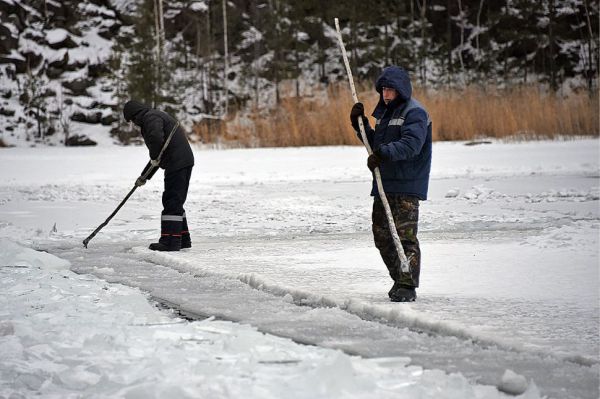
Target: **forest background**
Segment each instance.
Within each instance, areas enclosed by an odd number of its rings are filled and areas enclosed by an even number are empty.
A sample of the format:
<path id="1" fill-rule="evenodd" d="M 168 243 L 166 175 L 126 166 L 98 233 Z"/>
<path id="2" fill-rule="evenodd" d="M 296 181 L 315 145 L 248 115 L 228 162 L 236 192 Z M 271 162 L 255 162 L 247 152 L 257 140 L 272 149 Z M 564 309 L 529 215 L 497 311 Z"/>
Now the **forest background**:
<path id="1" fill-rule="evenodd" d="M 372 84 L 385 65 L 400 65 L 410 72 L 416 98 L 426 105 L 434 123 L 434 140 L 473 140 L 493 137 L 513 140 L 598 135 L 599 2 L 590 0 L 398 0 L 394 1 L 240 0 L 218 1 L 106 0 L 69 1 L 0 0 L 0 143 L 7 145 L 84 145 L 96 142 L 84 134 L 94 125 L 121 144 L 139 143 L 139 135 L 124 122 L 120 114 L 124 102 L 131 97 L 176 115 L 187 128 L 192 141 L 213 146 L 240 147 L 358 144 L 347 117 L 352 104 L 333 21 L 339 17 L 350 61 L 360 88 L 359 98 L 371 109 L 379 99 Z"/>

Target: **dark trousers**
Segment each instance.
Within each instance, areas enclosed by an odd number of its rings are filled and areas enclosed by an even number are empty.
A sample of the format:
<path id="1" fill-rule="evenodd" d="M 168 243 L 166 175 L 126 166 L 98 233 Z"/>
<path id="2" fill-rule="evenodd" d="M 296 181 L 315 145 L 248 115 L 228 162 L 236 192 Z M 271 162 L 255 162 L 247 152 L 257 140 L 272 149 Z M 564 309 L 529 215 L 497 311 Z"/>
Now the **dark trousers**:
<path id="1" fill-rule="evenodd" d="M 186 200 L 192 171 L 192 167 L 188 167 L 181 169 L 165 173 L 164 178 L 164 191 L 162 195 L 163 215 L 176 215 L 181 216 L 185 213 L 184 204 Z"/>
<path id="2" fill-rule="evenodd" d="M 399 284 L 407 286 L 418 287 L 419 283 L 421 253 L 417 237 L 418 227 L 419 201 L 418 197 L 398 194 L 388 194 L 387 198 L 395 221 L 395 227 L 400 239 L 402 246 L 410 264 L 410 273 L 402 273 L 401 268 L 401 263 L 390 232 L 387 217 L 381 200 L 377 195 L 374 199 L 372 218 L 372 227 L 375 244 L 379 251 L 392 279 Z"/>
<path id="3" fill-rule="evenodd" d="M 163 208 L 161 220 L 161 236 L 175 236 L 180 237 L 182 233 L 186 234 L 188 229 L 184 206 L 187 196 L 192 169 L 191 167 L 181 169 L 165 173 L 164 178 L 164 191 L 162 195 L 162 200 Z"/>

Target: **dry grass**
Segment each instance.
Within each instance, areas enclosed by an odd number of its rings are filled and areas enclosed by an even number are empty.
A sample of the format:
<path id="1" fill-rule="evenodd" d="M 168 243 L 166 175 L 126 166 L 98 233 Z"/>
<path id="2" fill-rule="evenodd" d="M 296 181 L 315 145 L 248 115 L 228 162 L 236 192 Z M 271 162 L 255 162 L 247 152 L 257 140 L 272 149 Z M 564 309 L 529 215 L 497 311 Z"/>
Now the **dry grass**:
<path id="1" fill-rule="evenodd" d="M 319 98 L 284 98 L 276 110 L 251 111 L 245 117 L 237 116 L 230 121 L 206 120 L 194 126 L 194 132 L 201 142 L 222 144 L 230 146 L 251 147 L 263 146 L 274 147 L 297 146 L 338 145 L 348 145 L 359 144 L 349 122 L 349 111 L 353 104 L 349 91 L 331 88 Z"/>
<path id="2" fill-rule="evenodd" d="M 416 88 L 414 95 L 427 107 L 433 121 L 433 140 L 469 140 L 485 138 L 520 139 L 533 139 L 572 136 L 599 136 L 598 95 L 592 98 L 586 93 L 574 94 L 565 99 L 553 94 L 545 94 L 532 87 L 501 91 L 493 89 L 468 88 L 464 90 L 425 92 Z M 285 98 L 276 110 L 249 113 L 246 117 L 237 116 L 229 121 L 207 120 L 193 128 L 197 138 L 202 142 L 229 146 L 248 147 L 266 146 L 270 147 L 332 145 L 360 145 L 349 122 L 349 112 L 353 102 L 349 90 L 339 86 L 331 88 L 319 98 Z M 373 110 L 378 98 L 373 89 L 360 92 L 359 97 L 365 104 L 367 110 Z"/>
<path id="3" fill-rule="evenodd" d="M 491 89 L 486 90 L 470 88 L 460 92 L 443 91 L 419 96 L 427 106 L 434 124 L 434 140 L 469 140 L 486 137 L 495 138 L 533 139 L 572 136 L 599 136 L 598 95 L 592 98 L 585 92 L 574 94 L 564 99 L 554 94 L 543 93 L 532 87 L 526 87 L 502 91 Z"/>

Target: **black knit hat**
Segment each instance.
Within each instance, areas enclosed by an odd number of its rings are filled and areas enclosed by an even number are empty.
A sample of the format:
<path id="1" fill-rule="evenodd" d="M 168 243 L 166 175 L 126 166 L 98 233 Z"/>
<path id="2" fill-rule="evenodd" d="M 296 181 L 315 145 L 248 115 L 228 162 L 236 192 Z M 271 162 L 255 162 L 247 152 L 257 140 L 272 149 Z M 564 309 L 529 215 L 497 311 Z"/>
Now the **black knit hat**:
<path id="1" fill-rule="evenodd" d="M 131 100 L 124 104 L 123 113 L 124 117 L 127 122 L 134 120 L 135 116 L 141 111 L 149 109 L 150 108 L 146 105 L 135 100 Z"/>

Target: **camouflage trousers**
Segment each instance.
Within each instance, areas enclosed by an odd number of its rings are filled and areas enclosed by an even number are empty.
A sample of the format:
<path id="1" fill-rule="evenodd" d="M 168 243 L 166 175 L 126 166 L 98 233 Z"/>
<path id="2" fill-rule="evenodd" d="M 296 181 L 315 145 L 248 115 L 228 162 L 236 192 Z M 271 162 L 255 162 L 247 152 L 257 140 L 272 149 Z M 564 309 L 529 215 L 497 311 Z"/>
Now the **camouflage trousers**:
<path id="1" fill-rule="evenodd" d="M 381 200 L 377 195 L 374 200 L 372 216 L 372 228 L 375 245 L 378 249 L 392 279 L 397 283 L 408 286 L 418 287 L 420 271 L 420 251 L 419 242 L 417 238 L 419 206 L 419 198 L 412 196 L 397 194 L 388 194 L 387 198 L 394 218 L 396 229 L 406 256 L 409 260 L 410 266 L 410 273 L 403 273 L 400 268 L 401 263 L 389 229 L 387 217 Z"/>

